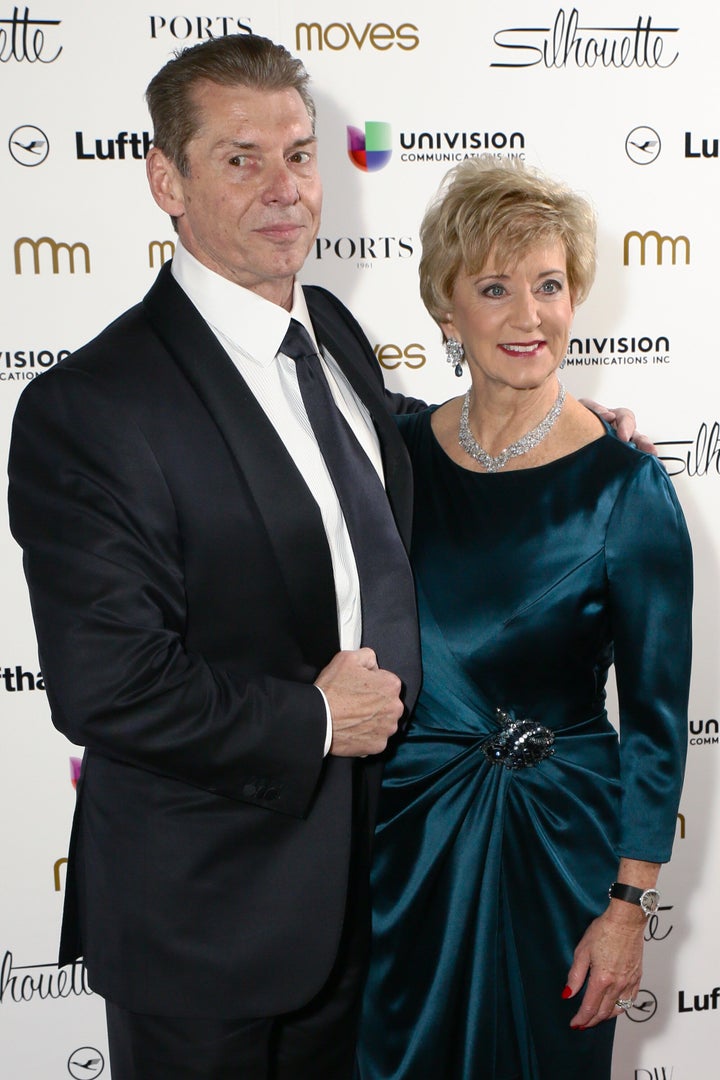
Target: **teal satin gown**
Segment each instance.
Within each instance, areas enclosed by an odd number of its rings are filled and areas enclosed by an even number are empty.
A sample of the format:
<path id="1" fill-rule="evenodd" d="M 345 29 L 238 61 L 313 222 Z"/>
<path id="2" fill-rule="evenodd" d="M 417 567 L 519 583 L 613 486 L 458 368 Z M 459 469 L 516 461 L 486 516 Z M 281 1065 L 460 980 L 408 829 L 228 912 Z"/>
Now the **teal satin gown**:
<path id="1" fill-rule="evenodd" d="M 391 753 L 385 771 L 373 871 L 373 948 L 359 1044 L 358 1071 L 363 1080 L 602 1080 L 609 1078 L 614 1021 L 580 1032 L 568 1027 L 580 1001 L 561 998 L 575 947 L 591 920 L 605 909 L 620 856 L 659 862 L 669 859 L 675 828 L 686 746 L 692 578 L 690 545 L 682 513 L 670 481 L 658 461 L 620 442 L 610 432 L 577 452 L 539 468 L 493 474 L 471 472 L 454 464 L 435 441 L 428 411 L 399 419 L 414 465 L 415 509 L 412 549 L 422 637 L 424 685 L 410 728 Z M 620 701 L 621 742 L 604 712 L 606 673 L 614 659 Z M 532 721 L 508 732 L 508 724 Z"/>

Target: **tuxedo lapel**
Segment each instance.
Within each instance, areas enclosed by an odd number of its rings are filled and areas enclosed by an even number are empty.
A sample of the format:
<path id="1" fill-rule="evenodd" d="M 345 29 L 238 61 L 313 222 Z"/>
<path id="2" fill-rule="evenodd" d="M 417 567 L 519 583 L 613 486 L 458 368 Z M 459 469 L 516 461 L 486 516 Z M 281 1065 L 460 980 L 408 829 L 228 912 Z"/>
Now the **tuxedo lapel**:
<path id="1" fill-rule="evenodd" d="M 165 265 L 143 303 L 147 317 L 213 418 L 239 468 L 266 527 L 269 543 L 278 561 L 299 625 L 298 641 L 308 642 L 308 658 L 328 656 L 338 649 L 336 600 L 331 560 L 319 508 L 285 446 L 236 367 Z M 307 611 L 313 611 L 313 618 L 308 620 Z"/>

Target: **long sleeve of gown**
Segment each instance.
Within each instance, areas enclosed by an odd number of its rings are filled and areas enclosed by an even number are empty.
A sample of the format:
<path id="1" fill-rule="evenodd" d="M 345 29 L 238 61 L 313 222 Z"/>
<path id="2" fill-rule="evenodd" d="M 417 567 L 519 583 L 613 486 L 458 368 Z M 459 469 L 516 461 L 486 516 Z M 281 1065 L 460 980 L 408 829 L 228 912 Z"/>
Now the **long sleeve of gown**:
<path id="1" fill-rule="evenodd" d="M 670 858 L 684 770 L 687 741 L 687 713 L 691 656 L 692 556 L 687 528 L 673 485 L 656 458 L 643 457 L 619 494 L 607 527 L 606 557 L 620 718 L 621 799 L 619 856 L 663 863 Z"/>

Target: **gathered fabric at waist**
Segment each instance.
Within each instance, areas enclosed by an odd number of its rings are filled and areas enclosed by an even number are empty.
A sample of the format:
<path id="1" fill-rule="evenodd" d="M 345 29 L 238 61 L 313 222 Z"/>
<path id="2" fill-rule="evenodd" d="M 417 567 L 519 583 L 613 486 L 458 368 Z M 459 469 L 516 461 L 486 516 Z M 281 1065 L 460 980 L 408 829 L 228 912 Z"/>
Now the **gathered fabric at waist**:
<path id="1" fill-rule="evenodd" d="M 452 726 L 442 726 L 443 712 L 427 713 L 421 704 L 406 732 L 398 738 L 387 759 L 383 784 L 387 795 L 393 787 L 404 787 L 409 784 L 435 782 L 451 787 L 479 774 L 495 774 L 499 783 L 503 773 L 508 781 L 539 782 L 543 776 L 552 784 L 559 782 L 568 769 L 580 779 L 579 773 L 614 783 L 619 775 L 619 739 L 604 710 L 593 715 L 577 717 L 536 715 L 526 716 L 524 711 L 476 709 L 460 724 L 457 711 L 452 718 Z"/>

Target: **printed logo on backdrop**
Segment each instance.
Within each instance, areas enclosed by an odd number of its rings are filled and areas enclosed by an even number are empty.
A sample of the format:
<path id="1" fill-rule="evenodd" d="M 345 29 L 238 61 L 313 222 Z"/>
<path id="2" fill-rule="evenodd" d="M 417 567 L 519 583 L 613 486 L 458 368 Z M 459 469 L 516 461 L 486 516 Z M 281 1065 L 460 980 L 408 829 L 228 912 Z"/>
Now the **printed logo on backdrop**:
<path id="1" fill-rule="evenodd" d="M 717 159 L 720 155 L 720 140 L 718 137 L 708 138 L 703 137 L 702 139 L 690 132 L 685 132 L 685 159 Z"/>
<path id="2" fill-rule="evenodd" d="M 83 758 L 72 755 L 69 759 L 71 785 L 75 791 L 79 780 L 82 768 Z"/>
<path id="3" fill-rule="evenodd" d="M 68 861 L 67 857 L 63 857 L 56 860 L 53 865 L 53 870 L 54 892 L 60 892 L 62 888 L 62 877 L 61 872 L 67 867 Z M 73 790 L 76 790 L 80 777 L 83 759 L 72 755 L 69 759 L 70 771 L 70 779 Z"/>
<path id="4" fill-rule="evenodd" d="M 642 988 L 640 988 L 635 998 L 635 1003 L 630 1009 L 626 1010 L 625 1014 L 630 1021 L 637 1023 L 643 1023 L 652 1019 L 657 1011 L 658 1003 L 657 998 L 652 991 Z"/>
<path id="5" fill-rule="evenodd" d="M 45 687 L 41 672 L 34 674 L 23 669 L 21 665 L 17 665 L 13 668 L 8 666 L 0 669 L 0 688 L 7 692 L 13 693 L 27 691 L 44 691 Z"/>
<path id="6" fill-rule="evenodd" d="M 69 1074 L 77 1080 L 84 1078 L 94 1078 L 100 1076 L 104 1069 L 105 1062 L 102 1053 L 94 1047 L 84 1046 L 73 1052 L 68 1060 L 67 1066 Z"/>
<path id="7" fill-rule="evenodd" d="M 668 336 L 635 335 L 614 336 L 574 337 L 570 339 L 565 360 L 567 366 L 582 367 L 613 366 L 634 366 L 639 367 L 669 364 L 671 360 L 671 349 Z"/>
<path id="8" fill-rule="evenodd" d="M 640 1068 L 635 1070 L 633 1075 L 635 1080 L 673 1080 L 674 1070 L 675 1066 L 654 1066 L 650 1068 Z"/>
<path id="9" fill-rule="evenodd" d="M 720 743 L 720 726 L 718 720 L 713 717 L 707 720 L 689 721 L 689 745 L 694 746 L 718 746 Z"/>
<path id="10" fill-rule="evenodd" d="M 653 128 L 646 126 L 637 126 L 628 135 L 625 142 L 626 155 L 637 165 L 645 165 L 653 163 L 659 156 L 662 146 L 660 136 Z"/>
<path id="11" fill-rule="evenodd" d="M 687 993 L 683 990 L 678 991 L 678 1013 L 716 1011 L 720 1004 L 720 986 L 716 986 L 711 991 L 698 994 Z"/>
<path id="12" fill-rule="evenodd" d="M 450 131 L 405 131 L 400 133 L 399 140 L 401 152 L 399 156 L 402 162 L 458 162 L 472 157 L 487 156 L 525 158 L 525 134 L 520 131 Z"/>
<path id="13" fill-rule="evenodd" d="M 34 167 L 43 163 L 47 158 L 49 151 L 49 140 L 43 131 L 34 125 L 22 125 L 15 128 L 11 134 L 8 143 L 10 154 L 17 163 L 25 167 Z"/>
<path id="14" fill-rule="evenodd" d="M 490 63 L 490 67 L 513 68 L 527 68 L 541 64 L 547 68 L 669 68 L 680 56 L 675 43 L 679 27 L 653 25 L 652 16 L 630 17 L 624 26 L 582 25 L 579 9 L 574 7 L 568 12 L 563 8 L 559 9 L 552 25 L 508 27 L 497 30 L 493 36 L 498 58 Z"/>
<path id="15" fill-rule="evenodd" d="M 627 266 L 638 261 L 640 266 L 651 265 L 663 266 L 669 263 L 674 266 L 684 261 L 684 265 L 690 265 L 690 240 L 685 234 L 677 236 L 663 235 L 656 230 L 652 229 L 642 233 L 638 230 L 632 230 L 625 235 L 623 243 L 623 264 Z"/>
<path id="16" fill-rule="evenodd" d="M 653 913 L 647 917 L 644 938 L 645 942 L 656 941 L 664 941 L 669 937 L 673 929 L 673 924 L 667 925 L 670 918 L 666 913 L 673 911 L 673 905 L 659 905 L 657 912 Z"/>
<path id="17" fill-rule="evenodd" d="M 62 50 L 62 45 L 58 45 L 56 28 L 60 26 L 62 20 L 31 16 L 29 6 L 24 7 L 14 6 L 10 15 L 4 15 L 0 7 L 0 63 L 21 62 L 50 64 L 57 60 Z"/>
<path id="18" fill-rule="evenodd" d="M 62 872 L 66 869 L 68 862 L 68 857 L 62 857 L 57 859 L 53 865 L 53 871 L 54 891 L 58 893 L 61 892 L 63 883 L 62 878 Z"/>
<path id="19" fill-rule="evenodd" d="M 695 436 L 688 439 L 664 440 L 657 441 L 658 455 L 670 476 L 685 474 L 690 477 L 720 476 L 720 424 L 716 421 L 701 423 Z"/>
<path id="20" fill-rule="evenodd" d="M 170 38 L 176 41 L 200 41 L 237 33 L 252 34 L 251 18 L 247 16 L 195 15 L 191 16 L 179 15 L 149 15 L 150 39 Z"/>
<path id="21" fill-rule="evenodd" d="M 44 348 L 38 349 L 0 350 L 0 383 L 9 383 L 29 381 L 71 354 L 69 349 L 52 350 Z"/>
<path id="22" fill-rule="evenodd" d="M 479 156 L 514 157 L 525 159 L 526 135 L 521 131 L 442 130 L 428 131 L 405 130 L 398 134 L 399 160 L 404 163 L 452 163 Z M 364 129 L 347 125 L 347 152 L 352 163 L 362 171 L 371 172 L 384 168 L 392 158 L 393 148 L 391 124 L 380 121 L 365 122 Z"/>
<path id="23" fill-rule="evenodd" d="M 391 261 L 411 258 L 414 253 L 413 241 L 411 237 L 379 236 L 358 235 L 337 237 L 317 236 L 314 247 L 315 260 L 328 262 L 337 259 L 348 263 L 354 261 L 357 269 L 372 269 L 379 264 L 386 264 Z"/>
<path id="24" fill-rule="evenodd" d="M 427 358 L 425 354 L 425 346 L 414 341 L 404 347 L 393 343 L 374 345 L 374 351 L 380 365 L 386 370 L 396 370 L 402 366 L 415 370 L 425 365 Z"/>
<path id="25" fill-rule="evenodd" d="M 160 267 L 167 261 L 171 260 L 174 256 L 175 248 L 175 243 L 170 239 L 165 241 L 151 241 L 148 246 L 148 260 L 150 268 Z"/>
<path id="26" fill-rule="evenodd" d="M 88 137 L 86 146 L 86 138 L 81 131 L 75 131 L 75 138 L 76 156 L 78 160 L 135 160 L 140 161 L 145 159 L 152 145 L 152 138 L 148 131 L 137 132 L 121 131 L 115 136 L 107 138 L 96 138 Z"/>
<path id="27" fill-rule="evenodd" d="M 295 51 L 321 51 L 325 49 L 335 52 L 346 50 L 386 52 L 391 49 L 409 51 L 416 49 L 420 43 L 418 26 L 410 23 L 403 23 L 396 27 L 386 23 L 335 22 L 324 25 L 316 22 L 310 23 L 297 23 L 295 30 Z"/>
<path id="28" fill-rule="evenodd" d="M 16 964 L 13 953 L 7 949 L 0 964 L 0 1006 L 21 1005 L 40 1000 L 55 1000 L 73 997 L 93 996 L 93 992 L 88 985 L 86 972 L 81 959 L 60 968 L 56 963 Z"/>
<path id="29" fill-rule="evenodd" d="M 46 236 L 35 239 L 25 236 L 17 239 L 14 246 L 14 259 L 16 276 L 28 272 L 28 259 L 32 260 L 31 265 L 35 275 L 50 271 L 56 276 L 63 270 L 75 275 L 77 265 L 81 270 L 84 266 L 84 274 L 90 274 L 90 252 L 87 245 L 80 241 L 74 242 L 58 241 L 51 237 Z"/>
<path id="30" fill-rule="evenodd" d="M 378 171 L 387 165 L 392 155 L 392 143 L 391 124 L 380 121 L 367 121 L 363 129 L 347 125 L 347 150 L 350 160 L 358 169 L 368 172 Z"/>
<path id="31" fill-rule="evenodd" d="M 658 158 L 662 148 L 662 144 L 660 136 L 656 130 L 647 126 L 640 126 L 633 129 L 626 138 L 625 147 L 628 158 L 638 165 L 644 165 L 652 163 Z M 720 137 L 711 137 L 701 136 L 686 130 L 684 142 L 684 159 L 717 160 L 720 156 Z"/>

